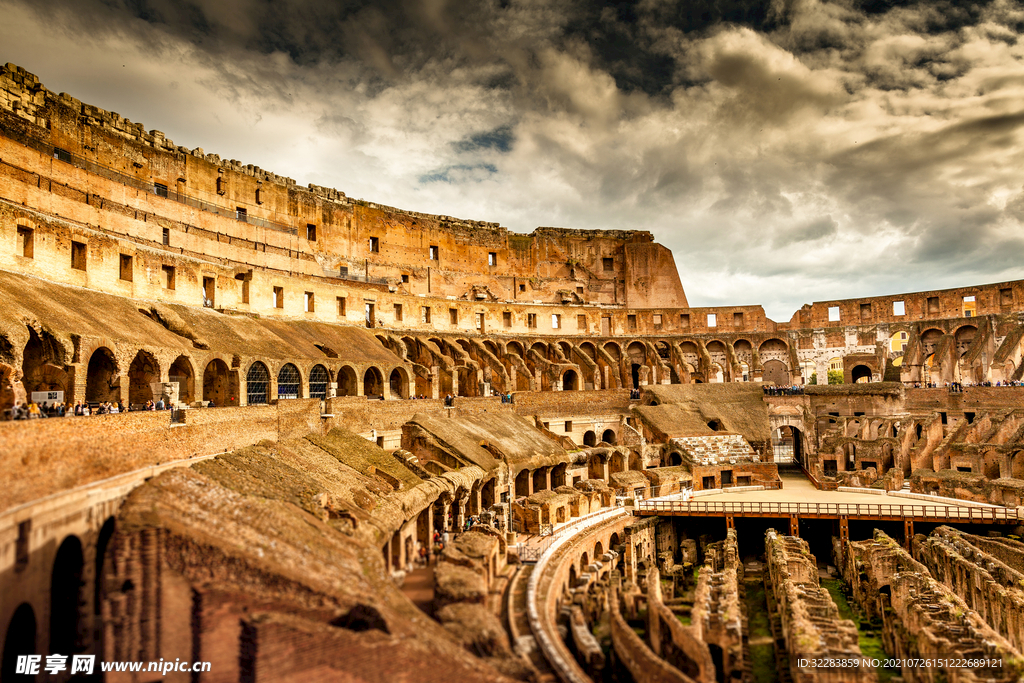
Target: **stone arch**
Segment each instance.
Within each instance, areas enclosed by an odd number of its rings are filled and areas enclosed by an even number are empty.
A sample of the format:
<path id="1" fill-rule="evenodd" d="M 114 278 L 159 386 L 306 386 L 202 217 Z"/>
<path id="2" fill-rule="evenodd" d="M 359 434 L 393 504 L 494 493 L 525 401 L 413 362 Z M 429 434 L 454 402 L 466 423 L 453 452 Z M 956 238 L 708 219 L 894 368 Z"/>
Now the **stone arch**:
<path id="1" fill-rule="evenodd" d="M 7 681 L 12 681 L 18 678 L 30 679 L 16 674 L 17 666 L 17 659 L 18 655 L 37 654 L 37 631 L 38 627 L 34 610 L 28 602 L 23 602 L 16 609 L 7 627 L 3 650 L 2 661 L 0 665 L 0 679 Z M 51 647 L 50 653 L 58 652 Z"/>
<path id="2" fill-rule="evenodd" d="M 866 383 L 871 381 L 872 373 L 869 366 L 862 364 L 857 364 L 851 371 L 851 379 L 853 383 Z"/>
<path id="3" fill-rule="evenodd" d="M 368 398 L 377 398 L 382 397 L 384 393 L 383 376 L 380 370 L 373 366 L 369 366 L 365 371 L 363 377 L 363 394 Z"/>
<path id="4" fill-rule="evenodd" d="M 129 405 L 142 405 L 154 398 L 151 384 L 160 381 L 160 370 L 158 362 L 153 354 L 141 349 L 136 355 L 129 368 L 128 379 L 129 379 L 128 400 Z"/>
<path id="5" fill-rule="evenodd" d="M 963 325 L 954 332 L 955 343 L 957 350 L 957 357 L 960 358 L 967 352 L 977 336 L 978 328 L 973 325 Z"/>
<path id="6" fill-rule="evenodd" d="M 593 430 L 589 430 L 584 433 L 583 442 L 584 446 L 591 447 L 596 446 L 597 441 L 596 438 L 596 434 Z"/>
<path id="7" fill-rule="evenodd" d="M 677 451 L 674 451 L 669 454 L 668 463 L 669 466 L 678 466 L 682 465 L 683 461 L 681 453 Z"/>
<path id="8" fill-rule="evenodd" d="M 762 379 L 764 383 L 773 384 L 780 386 L 787 386 L 791 383 L 788 365 L 781 360 L 768 360 L 763 363 L 763 370 Z"/>
<path id="9" fill-rule="evenodd" d="M 941 330 L 936 328 L 929 328 L 921 333 L 920 338 L 922 351 L 924 356 L 929 356 L 933 354 L 940 340 L 945 333 Z"/>
<path id="10" fill-rule="evenodd" d="M 267 404 L 269 400 L 269 389 L 270 377 L 269 372 L 265 364 L 260 361 L 254 361 L 250 366 L 246 375 L 247 389 L 247 405 L 254 405 Z"/>
<path id="11" fill-rule="evenodd" d="M 597 353 L 593 343 L 589 342 L 584 342 L 578 346 L 579 348 L 587 357 L 596 362 L 597 360 Z"/>
<path id="12" fill-rule="evenodd" d="M 119 368 L 115 357 L 112 351 L 105 347 L 98 347 L 92 354 L 87 367 L 85 401 L 90 402 L 116 402 L 120 400 Z"/>
<path id="13" fill-rule="evenodd" d="M 609 428 L 609 429 L 604 430 L 601 441 L 612 445 L 617 445 L 617 439 L 616 434 L 614 430 Z"/>
<path id="14" fill-rule="evenodd" d="M 44 330 L 38 332 L 29 326 L 29 339 L 24 350 L 22 368 L 22 382 L 29 400 L 33 391 L 65 391 L 65 400 L 70 399 L 70 377 L 66 371 L 66 352 L 64 346 L 54 337 Z"/>
<path id="15" fill-rule="evenodd" d="M 597 561 L 604 555 L 604 549 L 602 544 L 599 539 L 595 544 L 593 554 L 594 560 Z"/>
<path id="16" fill-rule="evenodd" d="M 58 550 L 52 568 L 50 589 L 50 606 L 49 653 L 76 653 L 81 651 L 80 645 L 82 626 L 82 580 L 84 557 L 82 545 L 77 536 L 72 535 L 65 538 Z"/>
<path id="17" fill-rule="evenodd" d="M 522 469 L 515 477 L 515 495 L 517 498 L 529 496 L 530 492 L 531 472 L 527 469 Z"/>
<path id="18" fill-rule="evenodd" d="M 709 368 L 708 377 L 708 381 L 714 383 L 724 383 L 725 373 L 721 366 L 717 363 L 712 363 Z"/>
<path id="19" fill-rule="evenodd" d="M 318 363 L 311 369 L 309 379 L 309 398 L 326 399 L 328 394 L 328 388 L 330 381 L 329 373 L 326 367 Z"/>
<path id="20" fill-rule="evenodd" d="M 104 596 L 104 573 L 106 569 L 111 540 L 116 529 L 116 519 L 112 516 L 107 518 L 100 530 L 97 541 L 94 562 L 93 610 L 96 615 L 101 614 Z"/>
<path id="21" fill-rule="evenodd" d="M 396 399 L 405 399 L 409 398 L 409 381 L 407 372 L 403 367 L 399 366 L 393 369 L 389 377 L 389 386 L 391 398 Z"/>
<path id="22" fill-rule="evenodd" d="M 298 367 L 292 363 L 285 363 L 280 369 L 277 376 L 278 386 L 277 395 L 278 399 L 295 399 L 302 398 L 302 379 Z"/>
<path id="23" fill-rule="evenodd" d="M 563 391 L 576 391 L 580 389 L 579 382 L 579 378 L 576 372 L 571 369 L 566 369 L 562 376 L 562 387 Z"/>
<path id="24" fill-rule="evenodd" d="M 609 465 L 609 469 L 610 473 L 624 472 L 628 470 L 628 461 L 624 455 L 618 451 L 614 451 L 610 456 Z"/>
<path id="25" fill-rule="evenodd" d="M 633 341 L 627 346 L 626 353 L 629 357 L 632 363 L 634 363 L 642 365 L 647 364 L 647 348 L 641 341 Z"/>
<path id="26" fill-rule="evenodd" d="M 1013 453 L 1010 458 L 1010 477 L 1018 479 L 1024 479 L 1024 451 L 1018 450 Z"/>
<path id="27" fill-rule="evenodd" d="M 581 573 L 585 573 L 590 563 L 588 554 L 585 550 L 580 557 L 580 569 Z"/>
<path id="28" fill-rule="evenodd" d="M 359 380 L 355 370 L 351 367 L 347 365 L 343 365 L 337 372 L 337 396 L 356 396 L 359 394 L 358 389 Z"/>
<path id="29" fill-rule="evenodd" d="M 219 407 L 230 406 L 238 406 L 239 386 L 239 378 L 237 370 L 232 370 L 225 361 L 219 358 L 215 358 L 207 364 L 203 374 L 203 395 L 202 400 L 210 402 Z"/>
<path id="30" fill-rule="evenodd" d="M 193 402 L 194 398 L 194 371 L 190 358 L 184 355 L 180 355 L 171 365 L 168 372 L 170 382 L 178 382 L 178 400 L 180 403 L 189 404 Z"/>
<path id="31" fill-rule="evenodd" d="M 604 351 L 615 361 L 620 361 L 622 358 L 622 352 L 618 342 L 609 341 L 604 344 Z"/>

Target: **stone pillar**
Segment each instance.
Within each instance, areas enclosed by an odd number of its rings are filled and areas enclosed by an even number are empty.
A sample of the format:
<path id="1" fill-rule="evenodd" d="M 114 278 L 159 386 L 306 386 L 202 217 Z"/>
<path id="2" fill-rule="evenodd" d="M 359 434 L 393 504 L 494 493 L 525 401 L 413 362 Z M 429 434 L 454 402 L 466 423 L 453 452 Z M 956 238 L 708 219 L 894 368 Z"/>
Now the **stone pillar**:
<path id="1" fill-rule="evenodd" d="M 239 392 L 237 404 L 239 406 L 247 406 L 248 404 L 247 377 L 240 372 L 239 373 Z"/>
<path id="2" fill-rule="evenodd" d="M 440 374 L 437 366 L 433 366 L 430 368 L 431 378 L 431 395 L 427 398 L 438 399 L 441 397 L 440 390 Z"/>
<path id="3" fill-rule="evenodd" d="M 338 384 L 335 380 L 335 382 L 329 382 L 327 388 L 327 398 L 333 398 L 337 397 L 337 388 Z"/>
<path id="4" fill-rule="evenodd" d="M 552 467 L 545 467 L 545 490 L 552 490 Z"/>
<path id="5" fill-rule="evenodd" d="M 268 382 L 267 393 L 267 400 L 268 404 L 278 399 L 278 382 L 276 373 L 271 372 Z"/>

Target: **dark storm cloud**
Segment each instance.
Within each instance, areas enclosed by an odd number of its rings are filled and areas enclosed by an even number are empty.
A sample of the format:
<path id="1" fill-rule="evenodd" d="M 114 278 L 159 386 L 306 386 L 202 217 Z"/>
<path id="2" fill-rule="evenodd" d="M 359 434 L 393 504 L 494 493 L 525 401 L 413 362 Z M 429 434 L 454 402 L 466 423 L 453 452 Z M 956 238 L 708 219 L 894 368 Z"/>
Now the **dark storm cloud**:
<path id="1" fill-rule="evenodd" d="M 398 0 L 364 1 L 0 0 L 12 18 L 0 32 L 10 60 L 38 73 L 45 84 L 163 130 L 178 142 L 394 206 L 501 222 L 518 231 L 558 224 L 579 228 L 648 229 L 674 251 L 691 304 L 764 302 L 775 319 L 786 320 L 804 302 L 1022 277 L 1019 260 L 1024 224 L 1024 45 L 1024 8 L 1018 0 L 916 2 L 876 0 L 637 0 L 625 2 L 566 0 Z"/>

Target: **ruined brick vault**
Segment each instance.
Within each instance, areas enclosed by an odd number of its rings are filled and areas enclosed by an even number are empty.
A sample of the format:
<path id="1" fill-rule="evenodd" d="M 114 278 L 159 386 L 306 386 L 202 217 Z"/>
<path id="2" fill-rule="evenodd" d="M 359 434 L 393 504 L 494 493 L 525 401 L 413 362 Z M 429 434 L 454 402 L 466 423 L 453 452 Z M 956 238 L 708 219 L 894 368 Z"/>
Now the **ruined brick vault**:
<path id="1" fill-rule="evenodd" d="M 783 323 L 768 319 L 760 306 L 690 308 L 671 254 L 647 232 L 538 228 L 525 236 L 490 223 L 389 208 L 171 142 L 164 134 L 43 87 L 34 75 L 9 64 L 0 69 L 0 409 L 0 633 L 3 639 L 2 681 L 32 679 L 16 672 L 19 654 L 94 654 L 101 661 L 209 661 L 210 671 L 168 673 L 168 681 L 727 680 L 1016 680 L 1024 640 L 1024 546 L 1015 538 L 1024 481 L 1024 281 L 808 304 Z M 676 517 L 641 504 L 648 499 L 713 501 L 742 490 L 773 501 L 839 503 L 870 492 L 881 504 L 967 506 L 977 517 L 839 511 L 727 513 L 708 504 Z M 1002 667 L 827 671 L 799 665 L 799 655 L 817 653 L 868 662 L 876 651 L 907 658 L 944 650 L 1002 662 Z M 161 399 L 175 410 L 20 420 L 23 405 L 58 401 L 137 408 Z M 67 670 L 39 671 L 35 681 L 79 680 Z M 151 681 L 153 674 L 118 673 L 108 681 Z"/>

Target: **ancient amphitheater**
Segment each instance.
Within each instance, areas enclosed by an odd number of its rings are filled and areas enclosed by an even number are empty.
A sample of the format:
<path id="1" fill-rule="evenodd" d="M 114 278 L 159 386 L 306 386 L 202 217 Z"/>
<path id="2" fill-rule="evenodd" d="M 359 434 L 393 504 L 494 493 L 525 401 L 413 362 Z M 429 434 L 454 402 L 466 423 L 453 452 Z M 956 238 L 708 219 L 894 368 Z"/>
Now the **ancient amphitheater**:
<path id="1" fill-rule="evenodd" d="M 644 231 L 611 232 L 542 228 L 523 236 L 496 225 L 383 207 L 172 142 L 161 133 L 46 88 L 26 70 L 7 64 L 0 72 L 0 404 L 5 418 L 24 416 L 26 402 L 125 406 L 120 412 L 0 422 L 0 634 L 3 640 L 2 680 L 217 681 L 678 681 L 752 683 L 856 680 L 951 681 L 1019 680 L 1024 670 L 1024 506 L 1024 281 L 814 303 L 777 323 L 758 306 L 690 308 L 669 250 Z M 111 662 L 175 663 L 174 670 L 101 672 Z M 93 655 L 94 672 L 72 671 L 77 656 Z M 174 409 L 135 411 L 153 400 Z"/>

